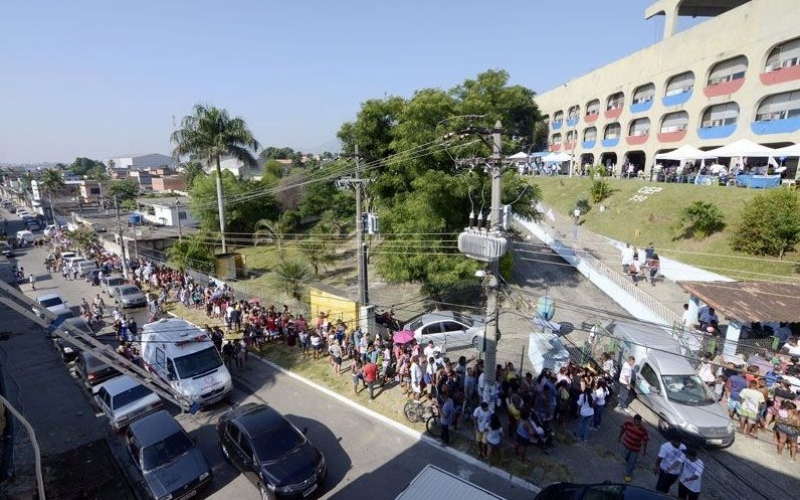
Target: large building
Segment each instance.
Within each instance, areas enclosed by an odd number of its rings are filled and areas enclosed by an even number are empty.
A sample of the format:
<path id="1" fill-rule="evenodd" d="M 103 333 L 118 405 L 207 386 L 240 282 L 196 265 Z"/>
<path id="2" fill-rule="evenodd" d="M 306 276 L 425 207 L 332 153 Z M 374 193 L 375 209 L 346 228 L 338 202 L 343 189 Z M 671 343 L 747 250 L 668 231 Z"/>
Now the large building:
<path id="1" fill-rule="evenodd" d="M 647 9 L 644 17 L 665 16 L 665 33 L 662 41 L 540 95 L 535 99 L 549 127 L 548 144 L 550 150 L 574 154 L 575 164 L 633 164 L 640 170 L 650 171 L 656 154 L 688 144 L 707 150 L 744 138 L 773 148 L 800 142 L 800 3 L 796 0 L 659 0 Z M 678 16 L 710 16 L 708 20 L 675 34 Z"/>

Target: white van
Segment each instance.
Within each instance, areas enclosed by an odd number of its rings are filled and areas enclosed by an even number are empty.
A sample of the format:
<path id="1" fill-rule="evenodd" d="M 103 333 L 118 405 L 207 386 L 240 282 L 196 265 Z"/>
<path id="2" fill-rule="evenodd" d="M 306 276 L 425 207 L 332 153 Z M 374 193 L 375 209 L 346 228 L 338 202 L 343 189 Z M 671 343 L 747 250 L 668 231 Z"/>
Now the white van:
<path id="1" fill-rule="evenodd" d="M 146 368 L 172 387 L 177 394 L 201 407 L 215 403 L 225 398 L 232 391 L 232 379 L 218 352 L 206 332 L 185 320 L 178 318 L 166 318 L 143 326 L 141 337 L 141 351 Z"/>
<path id="2" fill-rule="evenodd" d="M 16 232 L 16 237 L 19 242 L 25 241 L 28 243 L 33 243 L 34 239 L 35 239 L 34 235 L 31 231 L 27 230 L 21 230 Z"/>
<path id="3" fill-rule="evenodd" d="M 635 323 L 619 323 L 614 325 L 612 334 L 617 340 L 619 348 L 617 362 L 619 367 L 630 355 L 635 358 L 634 368 L 636 397 L 659 417 L 658 429 L 665 434 L 677 433 L 690 442 L 713 447 L 728 447 L 735 441 L 735 427 L 725 408 L 718 403 L 714 395 L 698 376 L 694 368 L 683 354 L 678 342 L 666 331 L 658 328 Z"/>

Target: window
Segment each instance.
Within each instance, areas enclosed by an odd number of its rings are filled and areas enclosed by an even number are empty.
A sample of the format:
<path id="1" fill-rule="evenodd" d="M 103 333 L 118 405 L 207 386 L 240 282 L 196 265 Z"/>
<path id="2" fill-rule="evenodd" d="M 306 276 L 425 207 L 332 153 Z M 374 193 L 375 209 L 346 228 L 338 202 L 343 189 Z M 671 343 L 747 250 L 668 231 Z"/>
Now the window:
<path id="1" fill-rule="evenodd" d="M 187 214 L 185 211 L 182 211 L 178 212 L 178 219 L 181 220 L 186 220 L 187 218 Z"/>
<path id="2" fill-rule="evenodd" d="M 568 132 L 566 136 L 566 142 L 568 143 L 572 143 L 576 142 L 577 138 L 577 131 L 572 131 Z"/>
<path id="3" fill-rule="evenodd" d="M 99 195 L 100 193 L 100 189 L 99 187 L 97 188 L 90 188 L 89 192 L 93 195 Z"/>
<path id="4" fill-rule="evenodd" d="M 765 68 L 765 73 L 767 73 L 794 66 L 800 64 L 800 37 L 783 43 L 773 48 L 768 57 Z"/>
<path id="5" fill-rule="evenodd" d="M 641 367 L 639 375 L 649 385 L 653 391 L 660 391 L 660 385 L 656 373 L 648 363 L 644 363 Z"/>
<path id="6" fill-rule="evenodd" d="M 760 122 L 786 119 L 800 117 L 800 89 L 795 91 L 772 95 L 764 99 L 758 109 L 755 121 Z"/>
<path id="7" fill-rule="evenodd" d="M 655 88 L 654 84 L 650 83 L 649 84 L 643 85 L 639 87 L 634 91 L 633 100 L 633 104 L 637 104 L 652 101 L 655 93 Z"/>
<path id="8" fill-rule="evenodd" d="M 668 133 L 684 131 L 688 128 L 688 113 L 682 111 L 682 112 L 671 113 L 664 116 L 660 131 L 662 133 Z"/>
<path id="9" fill-rule="evenodd" d="M 564 113 L 562 112 L 564 111 L 556 111 L 558 112 L 554 113 L 553 121 L 555 122 L 559 122 L 563 120 Z"/>
<path id="10" fill-rule="evenodd" d="M 631 122 L 629 129 L 629 136 L 645 136 L 649 134 L 650 124 L 650 120 L 647 118 L 641 118 Z"/>
<path id="11" fill-rule="evenodd" d="M 709 107 L 704 113 L 701 123 L 701 128 L 708 128 L 735 125 L 737 122 L 739 114 L 739 107 L 737 103 L 733 102 L 730 102 Z"/>
<path id="12" fill-rule="evenodd" d="M 590 127 L 585 130 L 584 135 L 584 141 L 587 142 L 591 142 L 596 140 L 597 135 L 597 131 L 596 127 Z"/>
<path id="13" fill-rule="evenodd" d="M 241 434 L 239 441 L 239 445 L 245 457 L 254 457 L 252 447 L 246 435 Z"/>
<path id="14" fill-rule="evenodd" d="M 448 322 L 444 322 L 443 327 L 444 325 L 444 331 L 448 333 L 453 332 L 459 332 L 465 330 L 464 326 L 456 322 L 450 321 L 446 321 Z"/>
<path id="15" fill-rule="evenodd" d="M 580 107 L 577 105 L 573 105 L 575 106 L 570 107 L 568 111 L 568 120 L 574 120 L 578 118 L 580 113 Z"/>
<path id="16" fill-rule="evenodd" d="M 613 123 L 606 126 L 604 134 L 604 139 L 616 139 L 620 137 L 621 133 L 621 127 L 619 123 Z"/>
<path id="17" fill-rule="evenodd" d="M 552 139 L 551 143 L 554 144 L 561 144 L 562 140 L 562 138 L 561 134 L 554 134 L 552 137 Z"/>
<path id="18" fill-rule="evenodd" d="M 442 324 L 437 322 L 426 326 L 422 329 L 422 336 L 429 335 L 438 334 L 442 333 Z"/>
<path id="19" fill-rule="evenodd" d="M 621 92 L 610 95 L 607 102 L 607 110 L 611 110 L 619 108 L 624 105 L 624 94 Z"/>
<path id="20" fill-rule="evenodd" d="M 238 427 L 232 423 L 228 423 L 227 427 L 227 431 L 230 438 L 232 442 L 237 443 L 238 443 L 240 435 L 240 431 Z"/>
<path id="21" fill-rule="evenodd" d="M 674 76 L 669 80 L 665 91 L 665 96 L 670 96 L 692 91 L 694 83 L 694 76 L 693 72 L 686 72 Z"/>
<path id="22" fill-rule="evenodd" d="M 586 114 L 587 116 L 599 114 L 600 110 L 600 101 L 596 99 L 587 103 L 586 108 Z"/>
<path id="23" fill-rule="evenodd" d="M 155 354 L 155 365 L 163 369 L 166 367 L 166 358 L 165 353 L 162 349 L 158 348 L 157 347 Z"/>
<path id="24" fill-rule="evenodd" d="M 742 55 L 725 61 L 720 62 L 714 65 L 709 75 L 708 85 L 715 85 L 744 78 L 748 66 L 748 62 L 746 57 Z"/>

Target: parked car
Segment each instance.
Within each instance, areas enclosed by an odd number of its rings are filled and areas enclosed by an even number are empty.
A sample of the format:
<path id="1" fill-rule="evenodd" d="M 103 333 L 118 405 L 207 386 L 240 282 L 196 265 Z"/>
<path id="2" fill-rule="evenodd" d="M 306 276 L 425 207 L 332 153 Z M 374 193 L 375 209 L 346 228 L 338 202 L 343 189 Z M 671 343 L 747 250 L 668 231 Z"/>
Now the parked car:
<path id="1" fill-rule="evenodd" d="M 12 248 L 8 243 L 3 242 L 1 243 L 0 244 L 0 250 L 2 251 L 2 255 L 8 258 L 14 257 L 16 255 L 15 254 Z"/>
<path id="2" fill-rule="evenodd" d="M 124 277 L 120 275 L 112 275 L 110 276 L 105 276 L 101 281 L 101 287 L 108 295 L 113 297 L 114 293 L 114 289 L 127 283 Z"/>
<path id="3" fill-rule="evenodd" d="M 426 344 L 431 340 L 437 345 L 443 345 L 447 348 L 455 346 L 478 345 L 485 329 L 485 320 L 481 317 L 468 317 L 460 313 L 451 311 L 436 311 L 420 315 L 408 321 L 401 329 L 413 331 L 418 344 Z"/>
<path id="4" fill-rule="evenodd" d="M 75 361 L 75 371 L 77 376 L 83 381 L 87 388 L 90 388 L 113 377 L 120 375 L 120 372 L 86 351 L 82 351 L 78 355 Z"/>
<path id="5" fill-rule="evenodd" d="M 53 333 L 51 335 L 54 345 L 59 351 L 64 361 L 68 363 L 76 359 L 81 351 L 81 341 L 77 340 L 71 341 L 66 340 L 60 336 Z M 92 336 L 96 335 L 83 317 L 73 317 L 64 320 L 63 325 L 79 330 L 83 333 Z M 70 329 L 65 331 L 71 333 Z"/>
<path id="6" fill-rule="evenodd" d="M 197 491 L 211 480 L 211 470 L 205 458 L 193 441 L 169 413 L 164 410 L 160 410 L 130 424 L 126 432 L 126 444 L 135 464 L 142 474 L 149 493 L 155 500 L 174 499 L 186 499 L 196 495 Z"/>
<path id="7" fill-rule="evenodd" d="M 8 206 L 7 209 L 10 213 L 16 213 L 17 211 L 16 207 L 12 206 Z"/>
<path id="8" fill-rule="evenodd" d="M 118 432 L 135 421 L 162 408 L 163 404 L 159 396 L 150 389 L 126 375 L 121 375 L 95 386 L 93 390 L 94 399 L 99 408 L 108 418 L 113 429 Z"/>
<path id="9" fill-rule="evenodd" d="M 54 293 L 40 295 L 35 299 L 40 308 L 32 307 L 33 312 L 43 318 L 45 317 L 44 309 L 56 315 L 67 315 L 72 316 L 72 312 L 67 303 L 67 301 L 63 300 L 58 294 Z"/>
<path id="10" fill-rule="evenodd" d="M 608 500 L 670 500 L 674 498 L 666 494 L 645 488 L 626 484 L 603 483 L 599 484 L 587 484 L 555 483 L 546 487 L 539 492 L 533 500 L 593 500 L 597 499 Z"/>
<path id="11" fill-rule="evenodd" d="M 99 269 L 95 261 L 91 260 L 84 260 L 77 263 L 77 268 L 81 277 L 86 276 L 87 272 L 94 270 L 99 270 Z"/>
<path id="12" fill-rule="evenodd" d="M 248 403 L 230 411 L 220 418 L 216 428 L 221 449 L 226 458 L 258 488 L 262 499 L 291 498 L 305 498 L 322 486 L 327 471 L 326 462 L 323 455 L 305 436 L 305 431 L 301 432 L 273 408 L 263 404 Z"/>
<path id="13" fill-rule="evenodd" d="M 116 303 L 120 304 L 123 308 L 128 307 L 139 307 L 147 304 L 147 299 L 144 293 L 135 285 L 128 284 L 115 287 L 113 296 Z"/>

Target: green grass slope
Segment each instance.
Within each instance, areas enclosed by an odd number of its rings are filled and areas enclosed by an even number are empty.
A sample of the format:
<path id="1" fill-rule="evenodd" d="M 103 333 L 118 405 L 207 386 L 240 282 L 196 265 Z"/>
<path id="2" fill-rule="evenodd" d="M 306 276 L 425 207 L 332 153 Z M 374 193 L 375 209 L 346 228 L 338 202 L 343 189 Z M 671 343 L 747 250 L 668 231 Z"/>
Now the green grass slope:
<path id="1" fill-rule="evenodd" d="M 660 255 L 740 280 L 793 281 L 799 279 L 800 255 L 796 252 L 789 253 L 783 260 L 754 257 L 732 251 L 729 245 L 729 238 L 739 220 L 740 211 L 746 202 L 759 194 L 759 190 L 730 187 L 673 184 L 611 179 L 612 195 L 602 203 L 607 208 L 603 213 L 596 204 L 584 218 L 583 226 L 602 235 L 643 247 L 652 241 Z M 678 239 L 673 228 L 683 208 L 695 201 L 712 202 L 724 212 L 726 226 L 723 231 L 702 240 Z M 589 179 L 576 177 L 571 178 L 535 177 L 530 181 L 541 186 L 543 201 L 562 214 L 571 214 L 579 197 L 588 197 Z"/>

